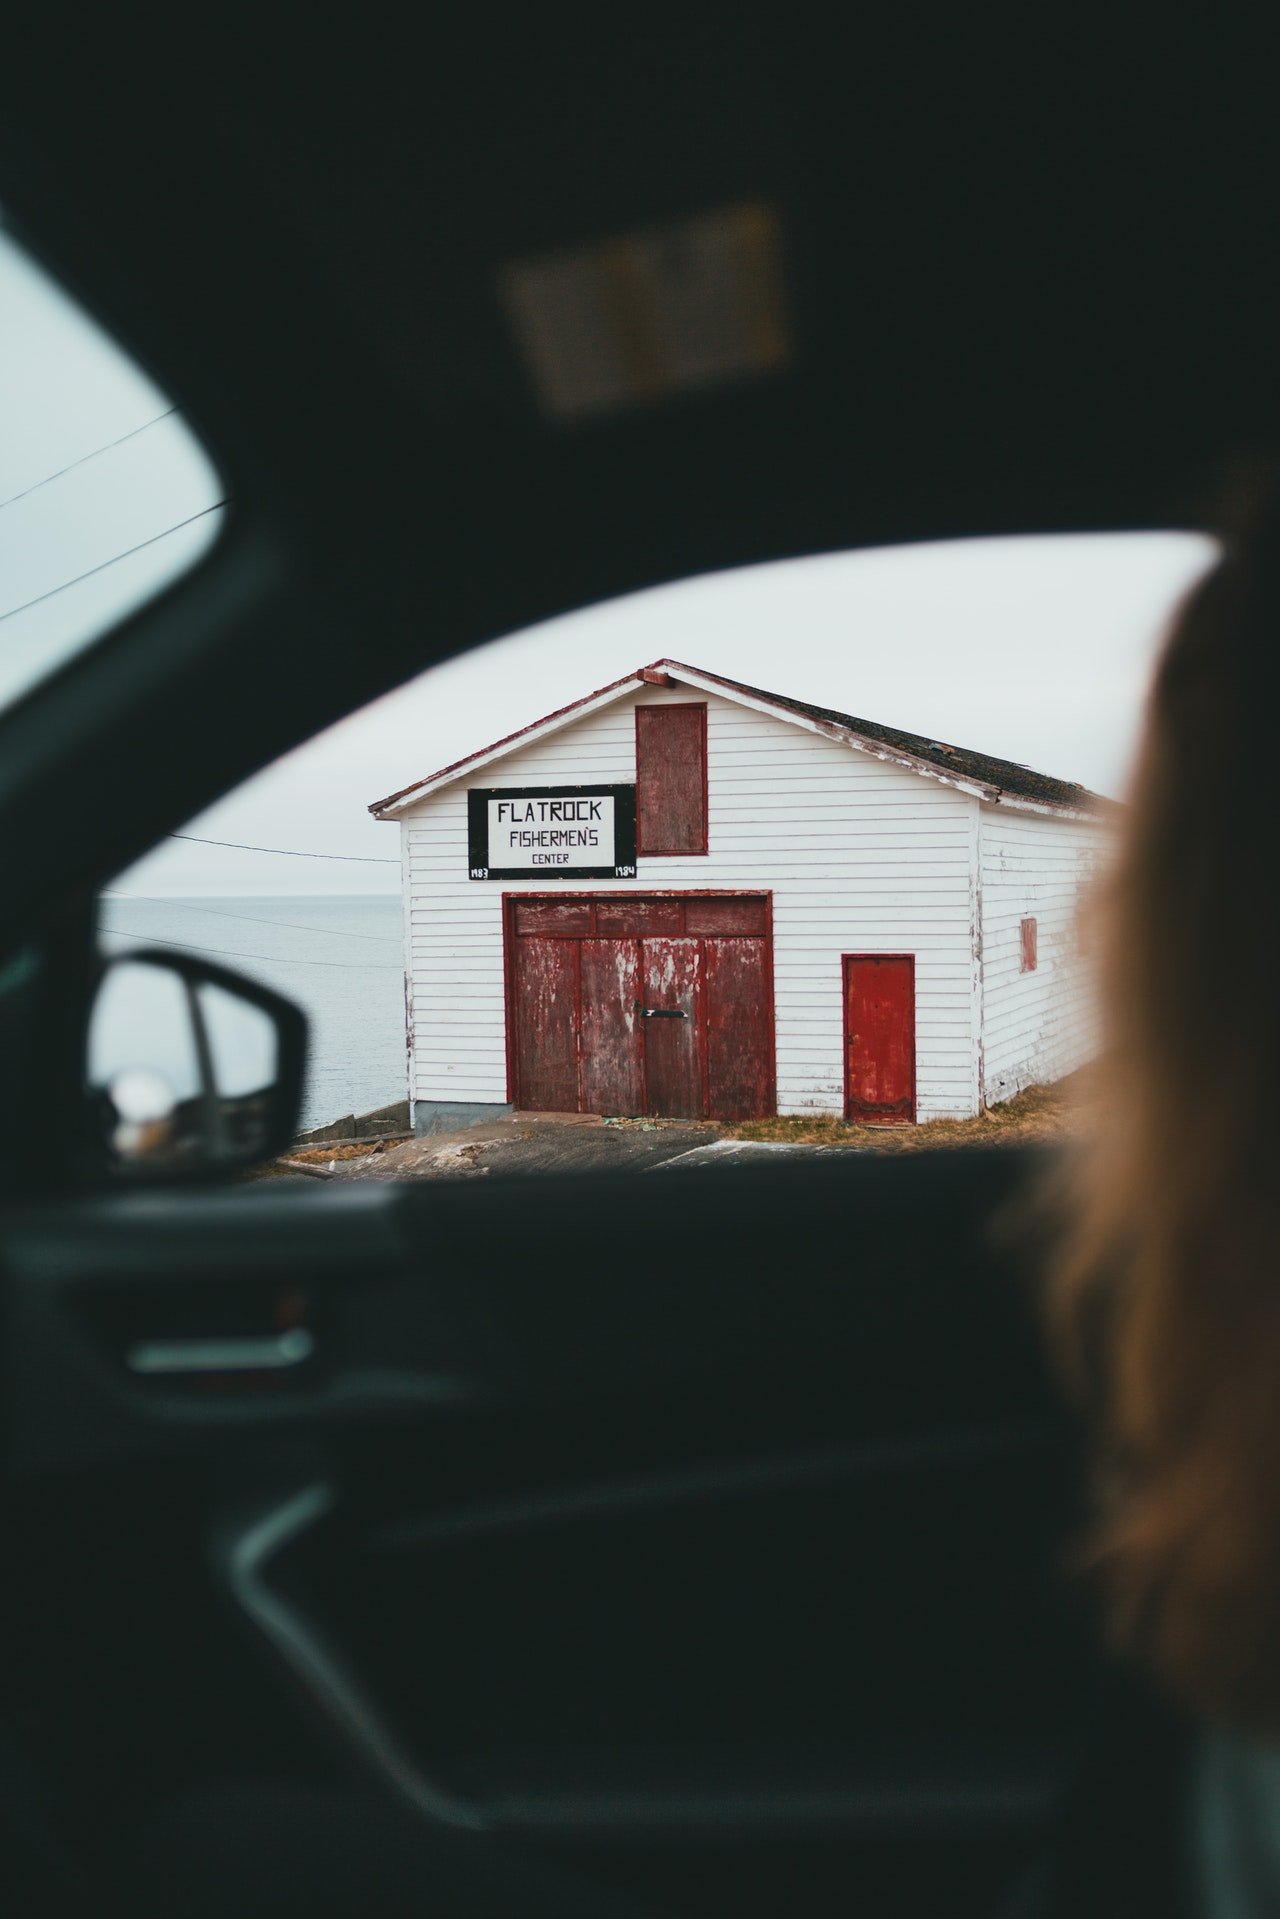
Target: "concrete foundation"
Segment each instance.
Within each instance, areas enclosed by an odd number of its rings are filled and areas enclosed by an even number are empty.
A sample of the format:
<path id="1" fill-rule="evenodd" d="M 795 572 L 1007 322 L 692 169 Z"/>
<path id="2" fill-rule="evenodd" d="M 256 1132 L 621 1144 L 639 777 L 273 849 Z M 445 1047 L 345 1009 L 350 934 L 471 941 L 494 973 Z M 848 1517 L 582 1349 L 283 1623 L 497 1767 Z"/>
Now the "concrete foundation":
<path id="1" fill-rule="evenodd" d="M 406 1133 L 410 1130 L 408 1101 L 404 1100 L 361 1115 L 349 1114 L 326 1125 L 314 1128 L 296 1135 L 298 1143 L 316 1144 L 333 1143 Z"/>
<path id="2" fill-rule="evenodd" d="M 510 1115 L 514 1109 L 510 1104 L 494 1103 L 430 1101 L 419 1100 L 414 1103 L 414 1130 L 417 1136 L 423 1137 L 439 1132 L 455 1130 L 502 1119 Z"/>

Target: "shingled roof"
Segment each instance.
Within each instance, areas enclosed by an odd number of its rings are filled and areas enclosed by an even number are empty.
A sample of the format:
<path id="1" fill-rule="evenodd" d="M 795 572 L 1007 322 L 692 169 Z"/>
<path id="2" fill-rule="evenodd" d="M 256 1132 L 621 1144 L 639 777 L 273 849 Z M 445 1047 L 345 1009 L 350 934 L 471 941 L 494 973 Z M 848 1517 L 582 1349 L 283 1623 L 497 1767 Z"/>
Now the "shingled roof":
<path id="1" fill-rule="evenodd" d="M 1062 780 L 1014 762 L 769 691 L 671 659 L 663 659 L 627 675 L 370 805 L 369 811 L 386 819 L 464 774 L 621 697 L 639 682 L 678 682 L 707 691 L 718 691 L 795 718 L 856 748 L 878 752 L 928 775 L 981 793 L 984 798 L 1075 813 L 1107 813 L 1115 810 L 1115 803 L 1077 783 Z"/>
<path id="2" fill-rule="evenodd" d="M 936 767 L 942 772 L 997 789 L 998 793 L 1029 799 L 1044 805 L 1082 811 L 1108 810 L 1116 804 L 1078 783 L 1062 780 L 1017 763 L 892 727 L 718 676 L 705 674 L 731 689 L 803 716 L 833 725 L 862 739 L 878 742 Z M 665 662 L 671 668 L 679 663 Z"/>

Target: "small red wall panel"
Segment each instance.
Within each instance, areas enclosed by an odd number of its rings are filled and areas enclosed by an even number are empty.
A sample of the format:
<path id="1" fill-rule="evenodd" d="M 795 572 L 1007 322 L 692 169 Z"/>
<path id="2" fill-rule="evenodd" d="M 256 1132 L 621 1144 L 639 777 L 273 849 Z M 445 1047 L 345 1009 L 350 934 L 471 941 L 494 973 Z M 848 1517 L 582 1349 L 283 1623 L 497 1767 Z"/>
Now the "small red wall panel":
<path id="1" fill-rule="evenodd" d="M 1038 925 L 1036 917 L 1024 917 L 1021 921 L 1021 971 L 1028 972 L 1037 970 L 1038 960 Z"/>

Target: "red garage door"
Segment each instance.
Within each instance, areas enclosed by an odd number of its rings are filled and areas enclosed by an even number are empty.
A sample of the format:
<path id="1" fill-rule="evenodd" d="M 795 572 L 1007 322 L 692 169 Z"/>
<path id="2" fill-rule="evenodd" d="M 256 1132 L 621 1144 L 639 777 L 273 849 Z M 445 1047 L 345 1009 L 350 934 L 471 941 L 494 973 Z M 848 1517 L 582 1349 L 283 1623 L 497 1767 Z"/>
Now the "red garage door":
<path id="1" fill-rule="evenodd" d="M 774 1103 L 772 960 L 768 895 L 516 896 L 507 901 L 507 986 L 511 1096 L 521 1109 L 673 1117 L 750 1118 L 770 1113 Z"/>

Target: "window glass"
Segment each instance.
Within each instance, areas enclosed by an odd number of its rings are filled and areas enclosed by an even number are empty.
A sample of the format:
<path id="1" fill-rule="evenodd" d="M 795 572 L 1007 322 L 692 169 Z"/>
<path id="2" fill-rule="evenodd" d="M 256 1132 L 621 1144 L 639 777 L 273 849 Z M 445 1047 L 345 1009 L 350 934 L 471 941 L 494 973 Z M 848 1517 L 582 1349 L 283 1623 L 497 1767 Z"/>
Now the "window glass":
<path id="1" fill-rule="evenodd" d="M 0 228 L 0 576 L 0 709 L 193 566 L 215 540 L 225 510 L 218 475 L 196 437 L 172 401 L 12 238 Z"/>
<path id="2" fill-rule="evenodd" d="M 277 1038 L 275 1024 L 265 1011 L 209 982 L 202 982 L 195 991 L 204 1022 L 216 1091 L 223 1099 L 241 1099 L 271 1086 L 277 1072 Z"/>
<path id="3" fill-rule="evenodd" d="M 195 1098 L 202 1086 L 187 987 L 181 979 L 154 966 L 123 960 L 108 972 L 95 1000 L 89 1029 L 86 1068 L 91 1087 L 107 1088 L 118 1074 L 144 1072 L 159 1077 L 177 1102 Z"/>
<path id="4" fill-rule="evenodd" d="M 303 1142 L 329 1176 L 473 1177 L 562 1166 L 645 1170 L 855 1145 L 867 1150 L 983 1133 L 992 1108 L 1066 1111 L 1065 1082 L 1089 1056 L 1089 943 L 1077 926 L 1081 905 L 1097 897 L 1155 651 L 1170 612 L 1213 553 L 1205 539 L 1158 535 L 995 541 L 823 557 L 693 580 L 571 615 L 448 662 L 330 730 L 191 823 L 103 893 L 99 918 L 107 951 L 138 943 L 205 952 L 301 1002 L 313 1026 L 303 1126 L 346 1133 L 351 1146 Z M 509 843 L 496 872 L 477 852 L 501 827 Z M 1030 1023 L 1020 979 L 1029 958 L 1039 978 Z M 508 832 L 531 837 L 523 867 Z M 1004 1109 L 998 1135 L 1020 1137 Z"/>

